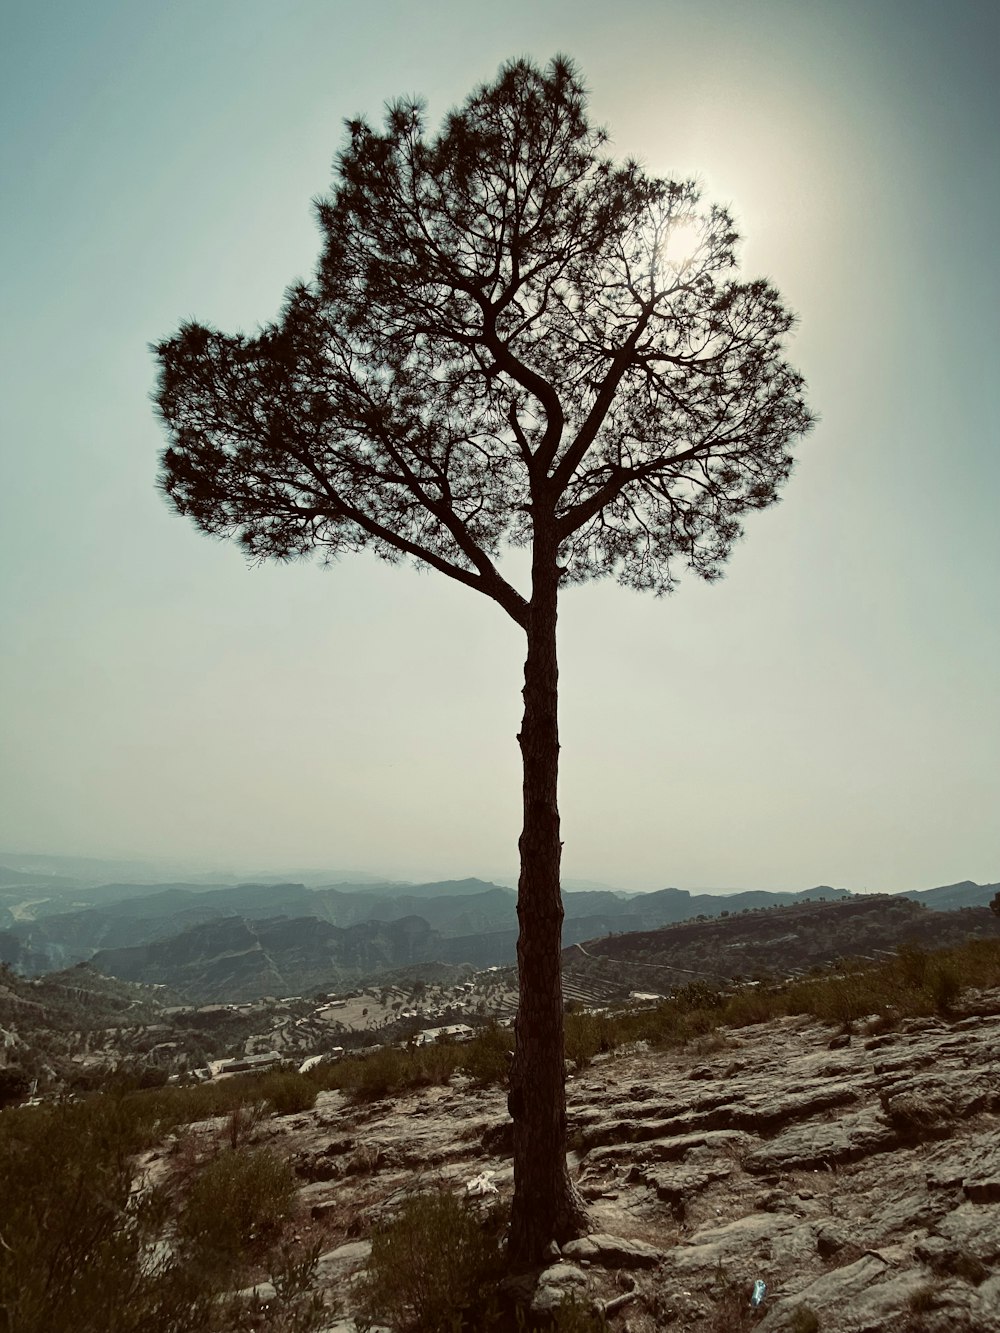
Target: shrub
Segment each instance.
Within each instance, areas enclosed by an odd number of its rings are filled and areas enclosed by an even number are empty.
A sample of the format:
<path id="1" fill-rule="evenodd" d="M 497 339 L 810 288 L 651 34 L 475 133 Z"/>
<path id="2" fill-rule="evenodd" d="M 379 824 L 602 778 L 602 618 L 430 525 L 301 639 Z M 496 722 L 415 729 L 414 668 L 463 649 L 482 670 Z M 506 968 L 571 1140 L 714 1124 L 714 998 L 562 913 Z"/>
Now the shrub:
<path id="1" fill-rule="evenodd" d="M 266 1114 L 268 1107 L 266 1102 L 260 1102 L 241 1104 L 233 1108 L 227 1117 L 225 1135 L 230 1147 L 235 1150 L 243 1143 L 249 1140 Z"/>
<path id="2" fill-rule="evenodd" d="M 307 1246 L 297 1246 L 286 1242 L 272 1258 L 269 1273 L 270 1279 L 275 1288 L 277 1299 L 284 1304 L 292 1304 L 308 1293 L 315 1279 L 321 1248 L 320 1242 L 316 1241 Z"/>
<path id="3" fill-rule="evenodd" d="M 696 980 L 679 989 L 674 996 L 674 1003 L 680 1008 L 690 1010 L 715 1010 L 723 1008 L 726 1002 L 726 995 L 716 987 L 700 980 Z"/>
<path id="4" fill-rule="evenodd" d="M 472 1041 L 462 1049 L 460 1068 L 480 1086 L 503 1085 L 507 1080 L 514 1043 L 513 1032 L 494 1022 L 482 1027 Z"/>
<path id="5" fill-rule="evenodd" d="M 192 1102 L 184 1088 L 91 1097 L 79 1102 L 9 1109 L 0 1114 L 0 1333 L 108 1333 L 248 1333 L 247 1312 L 237 1301 L 222 1296 L 240 1280 L 246 1257 L 263 1261 L 290 1210 L 296 1182 L 289 1167 L 267 1152 L 225 1151 L 203 1168 L 175 1171 L 172 1191 L 180 1196 L 175 1210 L 165 1188 L 137 1187 L 133 1166 L 135 1152 L 162 1134 L 163 1126 L 205 1115 L 204 1088 Z M 322 1301 L 298 1290 L 310 1262 L 305 1254 L 278 1266 L 284 1298 L 268 1325 L 276 1333 L 306 1333 L 323 1322 Z M 248 1090 L 221 1087 L 223 1101 L 231 1104 Z M 177 1214 L 176 1241 L 164 1246 L 174 1210 Z"/>
<path id="6" fill-rule="evenodd" d="M 167 1215 L 166 1199 L 155 1190 L 134 1194 L 130 1153 L 135 1149 L 134 1128 L 115 1101 L 100 1099 L 95 1103 L 27 1109 L 4 1114 L 0 1128 L 0 1303 L 0 1328 L 5 1333 L 51 1333 L 55 1330 L 92 1333 L 184 1333 L 221 1328 L 216 1312 L 216 1291 L 175 1259 L 150 1260 Z"/>
<path id="7" fill-rule="evenodd" d="M 309 1110 L 314 1106 L 318 1091 L 316 1083 L 295 1072 L 271 1073 L 260 1081 L 259 1096 L 268 1103 L 275 1115 L 284 1115 Z"/>
<path id="8" fill-rule="evenodd" d="M 449 1082 L 456 1069 L 460 1067 L 463 1057 L 463 1048 L 450 1042 L 436 1042 L 417 1049 L 416 1056 L 416 1064 L 420 1072 L 419 1077 L 422 1082 L 444 1085 Z"/>
<path id="9" fill-rule="evenodd" d="M 565 1056 L 579 1071 L 588 1065 L 594 1056 L 601 1051 L 613 1048 L 617 1044 L 613 1031 L 613 1025 L 601 1016 L 579 1012 L 567 1015 L 564 1027 L 564 1044 Z"/>
<path id="10" fill-rule="evenodd" d="M 16 1104 L 26 1098 L 31 1086 L 28 1076 L 20 1069 L 12 1067 L 0 1068 L 0 1108 L 12 1104 Z"/>
<path id="11" fill-rule="evenodd" d="M 748 1026 L 769 1021 L 774 1015 L 775 1006 L 773 997 L 756 989 L 742 989 L 732 996 L 726 1007 L 725 1016 L 726 1022 L 735 1026 Z"/>
<path id="12" fill-rule="evenodd" d="M 911 943 L 900 946 L 897 957 L 897 967 L 905 984 L 911 987 L 918 988 L 924 986 L 929 958 L 927 953 L 917 945 Z"/>
<path id="13" fill-rule="evenodd" d="M 436 1083 L 446 1083 L 462 1062 L 462 1047 L 446 1042 L 413 1048 L 384 1047 L 318 1068 L 307 1076 L 314 1086 L 340 1089 L 357 1101 L 373 1100 L 404 1091 Z"/>
<path id="14" fill-rule="evenodd" d="M 350 1064 L 357 1076 L 352 1092 L 358 1100 L 375 1100 L 406 1086 L 415 1086 L 418 1069 L 415 1053 L 403 1052 L 390 1046 L 378 1050 Z"/>
<path id="15" fill-rule="evenodd" d="M 245 1251 L 260 1252 L 275 1240 L 289 1215 L 296 1188 L 295 1176 L 290 1166 L 266 1149 L 254 1150 L 227 1150 L 209 1162 L 190 1183 L 182 1200 L 177 1223 L 177 1237 L 181 1252 L 197 1266 L 208 1270 L 230 1266 L 238 1262 Z"/>
<path id="16" fill-rule="evenodd" d="M 915 1314 L 921 1314 L 929 1312 L 935 1308 L 939 1300 L 942 1288 L 940 1282 L 928 1282 L 915 1289 L 907 1299 L 907 1307 Z"/>
<path id="17" fill-rule="evenodd" d="M 954 964 L 946 960 L 942 960 L 934 965 L 930 972 L 929 985 L 936 1012 L 943 1015 L 950 1011 L 962 988 L 962 980 Z"/>
<path id="18" fill-rule="evenodd" d="M 719 1262 L 710 1295 L 713 1303 L 708 1326 L 712 1333 L 743 1333 L 751 1328 L 756 1315 L 749 1304 L 747 1284 L 730 1277 Z"/>
<path id="19" fill-rule="evenodd" d="M 575 1294 L 571 1294 L 558 1305 L 553 1312 L 551 1326 L 552 1333 L 610 1333 L 610 1326 L 603 1312 L 594 1308 L 590 1302 L 579 1300 Z"/>
<path id="20" fill-rule="evenodd" d="M 388 1324 L 400 1333 L 456 1333 L 468 1319 L 475 1328 L 497 1327 L 496 1288 L 503 1271 L 501 1236 L 502 1218 L 498 1209 L 481 1214 L 450 1193 L 428 1192 L 409 1197 L 393 1219 L 375 1231 L 367 1270 L 357 1286 L 361 1319 Z"/>

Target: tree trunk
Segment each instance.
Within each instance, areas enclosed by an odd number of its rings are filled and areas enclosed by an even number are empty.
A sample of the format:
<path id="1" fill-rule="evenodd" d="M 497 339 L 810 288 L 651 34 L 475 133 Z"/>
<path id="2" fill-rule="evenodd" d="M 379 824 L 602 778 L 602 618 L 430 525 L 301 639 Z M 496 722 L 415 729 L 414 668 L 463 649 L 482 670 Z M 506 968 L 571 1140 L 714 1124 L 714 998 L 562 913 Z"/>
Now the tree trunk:
<path id="1" fill-rule="evenodd" d="M 519 1003 L 508 1106 L 514 1122 L 514 1193 L 509 1254 L 516 1263 L 543 1263 L 551 1241 L 563 1242 L 586 1231 L 586 1213 L 567 1170 L 562 986 L 560 963 L 563 911 L 560 889 L 561 840 L 557 799 L 558 751 L 556 622 L 558 582 L 555 542 L 546 542 L 536 526 L 523 693 L 524 711 L 519 740 L 523 761 L 523 828 L 519 843 L 518 937 Z"/>

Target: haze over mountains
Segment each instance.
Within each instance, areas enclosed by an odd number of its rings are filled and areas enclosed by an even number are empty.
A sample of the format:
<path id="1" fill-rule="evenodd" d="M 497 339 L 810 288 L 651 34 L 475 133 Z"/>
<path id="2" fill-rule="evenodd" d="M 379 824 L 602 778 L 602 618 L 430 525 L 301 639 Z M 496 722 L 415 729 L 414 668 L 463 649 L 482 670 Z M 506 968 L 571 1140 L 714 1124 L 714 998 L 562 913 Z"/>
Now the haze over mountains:
<path id="1" fill-rule="evenodd" d="M 514 963 L 517 930 L 515 890 L 476 878 L 415 884 L 363 880 L 311 886 L 304 882 L 220 883 L 195 879 L 172 882 L 92 882 L 108 865 L 39 857 L 0 862 L 0 961 L 31 977 L 86 961 L 108 975 L 168 986 L 191 999 L 235 999 L 345 985 L 422 963 L 468 963 L 477 968 Z M 853 897 L 847 891 L 822 885 L 798 893 L 755 891 L 713 894 L 669 888 L 643 894 L 600 888 L 565 892 L 564 945 L 657 930 L 677 923 Z M 1000 886 L 963 883 L 872 898 L 876 902 L 907 898 L 939 912 L 986 907 Z M 62 876 L 56 866 L 77 872 Z M 836 957 L 835 931 L 829 942 Z"/>

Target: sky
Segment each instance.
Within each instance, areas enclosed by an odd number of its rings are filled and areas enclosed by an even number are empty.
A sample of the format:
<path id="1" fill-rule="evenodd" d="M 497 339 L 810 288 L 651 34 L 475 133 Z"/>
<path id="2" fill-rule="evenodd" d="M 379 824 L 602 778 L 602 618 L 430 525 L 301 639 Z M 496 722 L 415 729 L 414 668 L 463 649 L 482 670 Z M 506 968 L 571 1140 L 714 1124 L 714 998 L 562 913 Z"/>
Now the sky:
<path id="1" fill-rule="evenodd" d="M 742 274 L 769 276 L 800 320 L 788 348 L 819 418 L 779 506 L 751 516 L 720 584 L 685 578 L 676 594 L 659 600 L 604 582 L 567 590 L 560 607 L 561 807 L 565 876 L 628 888 L 805 888 L 818 883 L 878 892 L 1000 877 L 1000 481 L 996 218 L 1000 215 L 1000 9 L 993 0 L 674 0 L 342 3 L 338 0 L 177 0 L 155 6 L 112 0 L 2 0 L 0 191 L 0 848 L 23 853 L 161 858 L 219 867 L 329 866 L 413 879 L 515 875 L 520 812 L 518 732 L 523 640 L 496 605 L 447 579 L 355 555 L 334 565 L 247 566 L 235 545 L 207 538 L 169 509 L 154 487 L 164 436 L 149 403 L 156 373 L 149 347 L 191 316 L 234 333 L 273 319 L 289 282 L 310 277 L 320 244 L 310 200 L 328 190 L 345 120 L 407 93 L 425 97 L 432 125 L 510 57 L 569 54 L 590 87 L 592 120 L 609 128 L 614 155 L 638 157 L 652 174 L 700 179 L 707 199 L 731 205 L 743 234 Z"/>

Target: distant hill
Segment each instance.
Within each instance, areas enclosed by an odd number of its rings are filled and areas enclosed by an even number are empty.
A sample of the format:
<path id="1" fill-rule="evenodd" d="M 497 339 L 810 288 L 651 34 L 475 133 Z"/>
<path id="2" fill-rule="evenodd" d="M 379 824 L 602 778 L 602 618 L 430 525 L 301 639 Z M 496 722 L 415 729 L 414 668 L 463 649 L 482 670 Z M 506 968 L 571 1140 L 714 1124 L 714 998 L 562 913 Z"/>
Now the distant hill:
<path id="1" fill-rule="evenodd" d="M 22 888 L 29 891 L 58 889 L 71 890 L 79 887 L 79 881 L 54 874 L 16 869 L 0 864 L 0 888 L 7 890 L 14 888 Z"/>
<path id="2" fill-rule="evenodd" d="M 186 882 L 158 885 L 108 884 L 93 892 L 98 904 L 60 912 L 58 900 L 32 902 L 0 920 L 0 959 L 23 971 L 36 973 L 85 961 L 101 950 L 127 949 L 166 940 L 198 925 L 235 916 L 248 920 L 312 917 L 343 929 L 366 922 L 391 922 L 419 915 L 437 935 L 456 942 L 442 952 L 441 961 L 468 962 L 485 965 L 513 961 L 517 927 L 515 890 L 473 878 L 416 885 L 346 885 L 311 889 L 300 883 L 255 883 L 211 888 Z M 844 891 L 812 889 L 803 894 L 746 892 L 723 897 L 672 888 L 626 897 L 609 889 L 565 893 L 564 939 L 568 943 L 607 933 L 650 928 L 690 918 L 774 906 Z"/>
<path id="3" fill-rule="evenodd" d="M 100 956 L 105 968 L 139 980 L 164 980 L 171 971 L 166 959 L 181 956 L 191 938 L 203 939 L 202 980 L 194 978 L 198 968 L 186 963 L 185 987 L 219 996 L 227 974 L 241 998 L 258 986 L 257 995 L 302 988 L 288 976 L 318 977 L 316 985 L 353 981 L 415 960 L 481 967 L 514 962 L 517 928 L 515 891 L 475 878 L 419 884 L 346 884 L 313 888 L 301 883 L 246 883 L 213 887 L 184 881 L 158 885 L 117 883 L 79 891 L 97 900 L 89 905 L 61 911 L 59 899 L 46 897 L 42 873 L 17 886 L 0 885 L 0 960 L 22 974 L 37 975 Z M 999 886 L 964 883 L 894 895 L 853 896 L 844 890 L 820 885 L 798 893 L 757 890 L 721 894 L 697 893 L 673 887 L 636 895 L 600 888 L 564 894 L 563 942 L 568 946 L 603 937 L 654 931 L 669 925 L 738 919 L 766 910 L 837 902 L 918 902 L 947 913 L 988 905 Z M 279 921 L 312 921 L 316 942 L 342 940 L 326 954 L 280 965 L 273 956 L 271 972 L 257 956 L 229 969 L 217 962 L 215 940 L 224 938 L 231 925 L 212 931 L 211 925 L 239 920 L 252 935 L 259 924 Z M 425 946 L 397 955 L 395 942 L 408 932 L 412 942 L 420 934 Z M 257 946 L 246 944 L 233 952 L 257 954 Z M 366 952 L 365 938 L 384 941 Z M 362 926 L 370 928 L 349 938 L 342 934 Z M 323 956 L 332 970 L 319 977 Z M 400 932 L 388 928 L 401 922 L 412 923 Z M 143 957 L 153 970 L 148 976 L 141 970 Z"/>
<path id="4" fill-rule="evenodd" d="M 163 1005 L 172 999 L 168 993 L 101 974 L 87 963 L 67 970 L 51 973 L 39 980 L 30 981 L 0 970 L 0 1026 L 24 1036 L 32 1032 L 83 1031 L 152 1022 L 160 1017 Z"/>
<path id="5" fill-rule="evenodd" d="M 516 896 L 511 888 L 473 877 L 460 880 L 429 882 L 420 884 L 402 883 L 365 887 L 391 898 L 467 897 L 493 890 L 512 896 Z M 343 890 L 345 885 L 330 886 Z"/>
<path id="6" fill-rule="evenodd" d="M 695 919 L 653 930 L 608 935 L 568 946 L 563 955 L 567 977 L 618 981 L 623 989 L 663 990 L 697 978 L 720 982 L 735 976 L 784 975 L 849 956 L 871 957 L 909 941 L 934 948 L 976 936 L 1000 937 L 1000 919 L 983 907 L 963 912 L 934 912 L 904 898 L 885 895 L 830 901 L 811 901 L 724 917 Z M 167 984 L 190 1002 L 246 999 L 356 984 L 407 966 L 436 962 L 479 967 L 513 963 L 517 935 L 513 929 L 445 938 L 418 915 L 399 920 L 362 922 L 344 929 L 312 918 L 249 921 L 235 917 L 194 926 L 178 936 L 134 948 L 98 952 L 93 962 L 101 971 L 126 978 Z"/>
<path id="7" fill-rule="evenodd" d="M 409 917 L 389 922 L 365 922 L 343 929 L 315 918 L 259 920 L 231 917 L 196 925 L 176 936 L 137 947 L 101 950 L 92 961 L 98 971 L 131 980 L 165 984 L 189 1003 L 248 1000 L 268 995 L 279 996 L 333 986 L 346 986 L 409 964 L 441 960 L 440 938 L 421 917 Z"/>
<path id="8" fill-rule="evenodd" d="M 981 885 L 967 880 L 955 884 L 924 890 L 905 891 L 899 895 L 924 904 L 939 911 L 951 911 L 974 907 L 988 906 L 992 899 L 1000 890 L 1000 883 Z"/>
<path id="9" fill-rule="evenodd" d="M 0 958 L 23 971 L 39 972 L 89 959 L 98 951 L 130 948 L 168 939 L 197 925 L 233 917 L 255 920 L 310 917 L 345 929 L 369 921 L 392 922 L 419 915 L 431 930 L 450 936 L 478 935 L 516 927 L 515 896 L 512 890 L 476 881 L 462 881 L 440 894 L 429 892 L 443 886 L 416 886 L 429 891 L 389 897 L 358 886 L 311 890 L 300 884 L 243 885 L 207 891 L 185 884 L 164 886 L 157 891 L 100 906 L 23 920 L 8 920 L 6 931 L 0 931 Z"/>
<path id="10" fill-rule="evenodd" d="M 772 910 L 682 923 L 650 931 L 626 933 L 579 943 L 563 949 L 564 975 L 586 994 L 585 980 L 617 981 L 621 988 L 660 992 L 698 979 L 720 984 L 735 977 L 799 974 L 842 958 L 873 958 L 909 943 L 928 949 L 947 947 L 975 937 L 1000 938 L 1000 918 L 983 907 L 962 911 L 934 911 L 899 895 L 866 895 L 834 902 L 804 902 Z"/>

